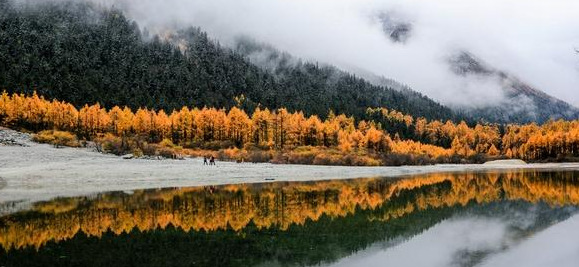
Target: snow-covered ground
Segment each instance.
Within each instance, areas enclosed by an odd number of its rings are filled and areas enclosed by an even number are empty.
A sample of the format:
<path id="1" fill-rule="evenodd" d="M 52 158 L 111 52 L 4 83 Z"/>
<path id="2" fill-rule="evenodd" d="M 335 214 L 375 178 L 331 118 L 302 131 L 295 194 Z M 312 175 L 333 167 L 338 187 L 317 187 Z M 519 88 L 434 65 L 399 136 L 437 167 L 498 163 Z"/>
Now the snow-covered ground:
<path id="1" fill-rule="evenodd" d="M 278 181 L 297 181 L 376 177 L 390 177 L 437 172 L 480 171 L 499 169 L 529 168 L 552 169 L 568 168 L 579 170 L 579 164 L 574 163 L 556 164 L 538 164 L 516 165 L 509 164 L 469 165 L 404 166 L 400 167 L 358 167 L 287 165 L 217 162 L 217 166 L 204 166 L 201 159 L 169 160 L 123 159 L 115 155 L 97 153 L 85 148 L 54 148 L 49 145 L 32 143 L 27 135 L 0 127 L 0 203 L 24 201 L 28 203 L 63 196 L 76 196 L 108 191 L 118 191 L 153 188 L 195 186 L 244 183 L 254 183 Z M 1 140 L 12 140 L 8 142 L 1 142 Z"/>

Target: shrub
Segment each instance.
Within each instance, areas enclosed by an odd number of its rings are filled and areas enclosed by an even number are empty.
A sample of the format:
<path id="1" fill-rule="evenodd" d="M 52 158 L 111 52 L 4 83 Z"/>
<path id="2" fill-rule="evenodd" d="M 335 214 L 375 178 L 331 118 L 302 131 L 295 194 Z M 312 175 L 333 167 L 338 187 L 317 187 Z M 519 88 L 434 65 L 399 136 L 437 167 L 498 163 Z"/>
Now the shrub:
<path id="1" fill-rule="evenodd" d="M 142 150 L 138 148 L 135 148 L 132 152 L 133 156 L 139 158 L 137 157 L 142 157 L 144 154 Z"/>
<path id="2" fill-rule="evenodd" d="M 270 161 L 271 163 L 278 164 L 284 164 L 289 163 L 289 161 L 288 157 L 286 153 L 275 153 Z"/>
<path id="3" fill-rule="evenodd" d="M 377 159 L 367 155 L 362 155 L 350 154 L 345 156 L 341 165 L 360 166 L 378 166 L 383 165 L 383 162 L 379 159 Z"/>
<path id="4" fill-rule="evenodd" d="M 248 151 L 246 160 L 250 162 L 256 163 L 259 162 L 270 162 L 274 156 L 272 151 L 252 150 L 253 151 Z"/>
<path id="5" fill-rule="evenodd" d="M 287 158 L 288 162 L 294 164 L 311 164 L 313 163 L 315 158 L 318 153 L 317 149 L 316 149 L 312 147 L 297 147 L 297 148 L 293 150 L 288 153 Z"/>
<path id="6" fill-rule="evenodd" d="M 144 155 L 150 156 L 154 156 L 159 155 L 158 149 L 161 147 L 171 150 L 182 148 L 177 146 L 165 147 L 171 144 L 170 140 L 164 143 L 165 146 L 150 144 L 144 140 L 147 138 L 139 135 L 131 136 L 119 137 L 109 133 L 103 135 L 96 138 L 95 142 L 102 152 L 115 154 L 120 155 L 131 153 L 136 157 L 140 157 Z"/>
<path id="7" fill-rule="evenodd" d="M 202 146 L 203 149 L 211 150 L 215 150 L 216 151 L 222 149 L 230 148 L 235 146 L 235 144 L 233 142 L 229 141 L 210 141 L 212 142 L 207 142 L 204 144 Z"/>
<path id="8" fill-rule="evenodd" d="M 184 152 L 188 155 L 194 157 L 207 157 L 214 156 L 215 158 L 222 159 L 222 151 L 218 151 L 200 150 L 185 150 Z"/>
<path id="9" fill-rule="evenodd" d="M 144 155 L 153 156 L 155 156 L 157 153 L 157 147 L 154 145 L 147 142 L 137 142 L 136 144 L 138 149 L 140 149 Z"/>
<path id="10" fill-rule="evenodd" d="M 172 148 L 175 147 L 175 144 L 169 139 L 166 138 L 164 139 L 158 144 L 162 147 L 168 148 Z"/>
<path id="11" fill-rule="evenodd" d="M 122 138 L 109 133 L 108 133 L 103 136 L 95 138 L 95 142 L 99 147 L 102 152 L 115 154 L 118 155 L 128 154 L 131 150 L 128 142 L 124 142 Z"/>
<path id="12" fill-rule="evenodd" d="M 161 147 L 157 150 L 157 154 L 160 156 L 167 158 L 174 158 L 174 156 L 175 154 L 173 149 L 165 147 Z"/>
<path id="13" fill-rule="evenodd" d="M 340 165 L 341 159 L 341 157 L 337 157 L 334 155 L 333 155 L 322 153 L 318 154 L 317 154 L 311 163 L 311 164 L 318 165 Z"/>
<path id="14" fill-rule="evenodd" d="M 243 159 L 245 155 L 244 151 L 241 150 L 237 148 L 230 148 L 222 150 L 221 150 L 218 158 L 221 160 L 241 160 Z"/>
<path id="15" fill-rule="evenodd" d="M 69 132 L 59 131 L 54 131 L 54 135 L 55 139 L 54 139 L 53 143 L 56 147 L 65 146 L 74 147 L 78 147 L 79 145 L 76 135 L 73 134 Z"/>
<path id="16" fill-rule="evenodd" d="M 33 136 L 33 140 L 40 143 L 46 143 L 51 144 L 58 148 L 63 146 L 76 147 L 81 146 L 75 134 L 69 132 L 52 130 L 46 130 L 38 133 Z"/>
<path id="17" fill-rule="evenodd" d="M 49 130 L 45 130 L 33 135 L 32 140 L 39 143 L 45 143 L 52 144 L 55 138 L 53 134 L 53 131 Z"/>

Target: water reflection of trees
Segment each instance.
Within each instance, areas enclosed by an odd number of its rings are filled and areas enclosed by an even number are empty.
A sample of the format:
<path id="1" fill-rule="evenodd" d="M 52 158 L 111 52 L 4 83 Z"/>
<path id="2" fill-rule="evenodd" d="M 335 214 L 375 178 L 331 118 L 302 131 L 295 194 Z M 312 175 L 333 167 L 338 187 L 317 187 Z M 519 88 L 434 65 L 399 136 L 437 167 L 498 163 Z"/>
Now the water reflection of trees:
<path id="1" fill-rule="evenodd" d="M 339 220 L 343 226 L 353 222 L 363 222 L 368 225 L 384 225 L 407 219 L 416 214 L 455 207 L 462 207 L 468 204 L 482 204 L 506 200 L 520 200 L 533 203 L 541 201 L 553 206 L 579 205 L 579 177 L 576 172 L 539 172 L 519 171 L 506 173 L 464 174 L 433 174 L 405 179 L 366 179 L 296 183 L 279 183 L 252 185 L 232 185 L 217 187 L 203 187 L 137 191 L 132 194 L 116 193 L 103 194 L 92 198 L 67 198 L 36 204 L 33 210 L 10 215 L 0 218 L 0 243 L 5 249 L 40 248 L 48 242 L 58 242 L 71 239 L 78 234 L 89 237 L 120 236 L 141 232 L 145 235 L 154 235 L 158 230 L 171 229 L 198 236 L 204 233 L 224 233 L 230 231 L 246 238 L 257 231 L 279 234 L 307 227 L 315 228 L 324 223 L 329 223 Z M 441 218 L 440 214 L 429 219 L 436 221 Z M 421 225 L 414 220 L 413 224 Z"/>

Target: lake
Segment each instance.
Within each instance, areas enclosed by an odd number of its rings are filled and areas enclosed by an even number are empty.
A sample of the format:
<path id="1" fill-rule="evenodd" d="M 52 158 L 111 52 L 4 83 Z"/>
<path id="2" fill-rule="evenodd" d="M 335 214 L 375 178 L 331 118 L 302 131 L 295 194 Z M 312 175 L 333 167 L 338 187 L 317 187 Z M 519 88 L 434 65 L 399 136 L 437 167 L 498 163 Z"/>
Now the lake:
<path id="1" fill-rule="evenodd" d="M 575 266 L 579 259 L 579 172 L 572 170 L 529 170 L 440 173 L 394 178 L 372 178 L 307 182 L 285 182 L 178 188 L 167 188 L 104 193 L 32 203 L 24 206 L 14 202 L 0 203 L 0 266 L 553 266 Z"/>

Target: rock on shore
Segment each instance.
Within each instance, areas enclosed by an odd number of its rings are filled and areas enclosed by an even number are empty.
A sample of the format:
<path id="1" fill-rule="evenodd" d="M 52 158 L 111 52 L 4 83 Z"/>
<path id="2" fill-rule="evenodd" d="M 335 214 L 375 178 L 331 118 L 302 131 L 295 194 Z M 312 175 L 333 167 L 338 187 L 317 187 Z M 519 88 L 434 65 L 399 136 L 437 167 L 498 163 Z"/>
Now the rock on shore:
<path id="1" fill-rule="evenodd" d="M 508 159 L 504 160 L 497 160 L 485 162 L 484 165 L 526 165 L 528 164 L 524 161 L 519 159 Z"/>

